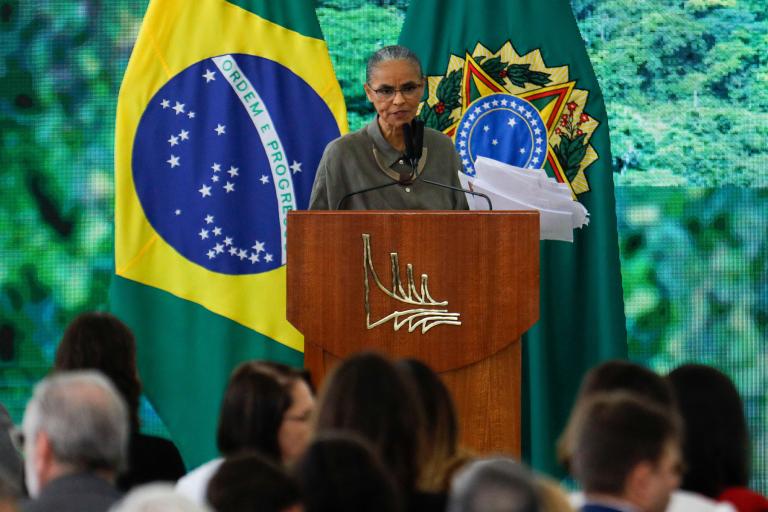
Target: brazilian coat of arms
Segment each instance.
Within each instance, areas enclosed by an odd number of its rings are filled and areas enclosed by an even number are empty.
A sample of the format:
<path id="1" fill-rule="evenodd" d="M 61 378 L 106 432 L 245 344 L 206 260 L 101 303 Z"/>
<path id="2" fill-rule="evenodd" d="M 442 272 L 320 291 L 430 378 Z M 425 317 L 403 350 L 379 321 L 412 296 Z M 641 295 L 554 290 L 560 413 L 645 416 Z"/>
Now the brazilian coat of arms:
<path id="1" fill-rule="evenodd" d="M 546 156 L 540 165 L 552 176 L 562 183 L 568 183 L 575 198 L 590 190 L 586 172 L 588 167 L 600 157 L 589 142 L 600 123 L 585 110 L 589 91 L 576 89 L 576 81 L 570 78 L 568 66 L 547 67 L 538 49 L 523 55 L 518 54 L 509 40 L 498 51 L 493 52 L 479 43 L 471 53 L 467 52 L 464 57 L 451 55 L 445 74 L 427 77 L 428 95 L 420 106 L 419 116 L 427 126 L 442 132 L 456 140 L 460 121 L 472 104 L 480 98 L 500 93 L 511 94 L 528 102 L 538 111 L 545 126 L 547 137 Z"/>

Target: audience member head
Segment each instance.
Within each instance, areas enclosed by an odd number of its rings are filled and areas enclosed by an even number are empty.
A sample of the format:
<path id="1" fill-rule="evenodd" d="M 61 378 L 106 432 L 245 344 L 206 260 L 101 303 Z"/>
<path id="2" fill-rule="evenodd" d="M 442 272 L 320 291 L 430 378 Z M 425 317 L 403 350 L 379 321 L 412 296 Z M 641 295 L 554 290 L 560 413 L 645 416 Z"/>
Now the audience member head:
<path id="1" fill-rule="evenodd" d="M 365 438 L 371 445 L 380 459 L 392 474 L 403 491 L 407 493 L 414 490 L 420 474 L 419 462 L 421 453 L 423 421 L 422 412 L 417 404 L 411 384 L 396 368 L 390 360 L 373 353 L 362 353 L 350 357 L 340 364 L 328 379 L 321 395 L 316 422 L 317 433 L 332 431 L 351 431 Z"/>
<path id="2" fill-rule="evenodd" d="M 394 480 L 365 441 L 349 433 L 326 433 L 315 439 L 294 468 L 294 473 L 300 484 L 304 498 L 305 510 L 309 512 L 355 512 L 363 510 L 370 512 L 396 512 L 402 509 L 400 495 Z"/>
<path id="3" fill-rule="evenodd" d="M 255 453 L 243 453 L 224 461 L 211 479 L 207 491 L 207 500 L 216 512 L 239 512 L 246 511 L 275 512 L 302 511 L 301 498 L 298 485 L 275 463 Z"/>
<path id="4" fill-rule="evenodd" d="M 477 460 L 468 464 L 457 473 L 452 484 L 448 504 L 447 512 L 536 512 L 540 510 L 534 479 L 528 470 L 514 460 L 507 458 L 490 458 Z"/>
<path id="5" fill-rule="evenodd" d="M 579 403 L 572 417 L 573 450 L 570 470 L 583 487 L 588 500 L 620 500 L 643 512 L 661 512 L 665 510 L 671 494 L 678 486 L 680 481 L 681 461 L 680 447 L 681 429 L 680 420 L 675 410 L 666 408 L 633 394 L 624 392 L 611 392 L 596 395 Z"/>
<path id="6" fill-rule="evenodd" d="M 458 449 L 458 423 L 454 405 L 449 391 L 436 373 L 425 364 L 415 359 L 405 359 L 397 362 L 396 366 L 411 382 L 416 391 L 416 398 L 424 414 L 425 423 L 424 427 L 425 437 L 424 442 L 421 487 L 427 490 L 442 491 L 447 490 L 450 478 L 448 473 L 456 460 Z"/>
<path id="7" fill-rule="evenodd" d="M 310 436 L 310 417 L 314 407 L 314 400 L 303 372 L 275 363 L 252 361 L 239 365 L 231 375 L 222 403 L 217 434 L 217 444 L 220 452 L 227 457 L 246 451 L 255 451 L 277 462 L 289 463 L 303 453 Z"/>
<path id="8" fill-rule="evenodd" d="M 686 364 L 669 373 L 668 379 L 674 389 L 684 424 L 685 433 L 683 446 L 684 458 L 687 468 L 681 488 L 715 498 L 727 488 L 748 486 L 750 471 L 750 452 L 749 435 L 742 402 L 737 390 L 728 376 L 709 366 L 694 364 Z"/>
<path id="9" fill-rule="evenodd" d="M 126 408 L 123 400 L 108 379 L 93 371 L 76 372 L 55 374 L 38 383 L 27 406 L 23 421 L 24 446 L 27 484 L 30 494 L 35 498 L 47 483 L 65 474 L 84 471 L 101 475 L 111 480 L 122 467 L 126 456 L 129 426 Z"/>
<path id="10" fill-rule="evenodd" d="M 210 508 L 195 503 L 176 492 L 173 485 L 168 483 L 153 483 L 134 488 L 126 497 L 109 511 L 112 512 L 209 512 Z"/>
<path id="11" fill-rule="evenodd" d="M 64 371 L 93 369 L 99 371 L 109 378 L 122 396 L 128 408 L 131 426 L 134 431 L 138 431 L 139 423 L 138 411 L 141 392 L 141 385 L 136 365 L 136 350 L 134 336 L 128 327 L 116 317 L 108 313 L 98 312 L 87 312 L 76 317 L 68 326 L 57 349 L 54 364 L 54 371 Z"/>
<path id="12" fill-rule="evenodd" d="M 612 360 L 603 363 L 591 369 L 585 376 L 580 387 L 573 409 L 575 411 L 581 403 L 598 393 L 621 391 L 628 392 L 651 401 L 663 407 L 675 407 L 672 388 L 665 379 L 651 370 L 635 363 L 623 360 Z M 572 450 L 569 429 L 566 428 L 557 445 L 559 460 L 567 468 Z"/>

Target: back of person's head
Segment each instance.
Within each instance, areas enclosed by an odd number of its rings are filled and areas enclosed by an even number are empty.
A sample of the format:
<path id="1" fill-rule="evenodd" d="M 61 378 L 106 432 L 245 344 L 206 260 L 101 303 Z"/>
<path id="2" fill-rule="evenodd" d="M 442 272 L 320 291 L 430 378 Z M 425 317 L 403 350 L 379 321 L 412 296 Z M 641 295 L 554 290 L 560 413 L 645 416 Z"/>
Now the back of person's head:
<path id="1" fill-rule="evenodd" d="M 211 510 L 206 506 L 197 504 L 176 492 L 173 485 L 168 483 L 153 483 L 134 488 L 117 504 L 111 508 L 109 512 L 208 512 Z"/>
<path id="2" fill-rule="evenodd" d="M 128 417 L 124 401 L 107 378 L 94 371 L 81 371 L 55 374 L 38 383 L 24 415 L 23 428 L 26 446 L 31 450 L 39 433 L 44 432 L 49 440 L 53 455 L 58 463 L 81 471 L 119 471 L 125 462 L 128 437 Z"/>
<path id="3" fill-rule="evenodd" d="M 477 460 L 468 464 L 457 473 L 452 484 L 448 503 L 447 512 L 539 512 L 540 509 L 534 479 L 528 470 L 520 464 L 510 458 L 490 458 Z"/>
<path id="4" fill-rule="evenodd" d="M 622 360 L 610 360 L 592 368 L 585 376 L 581 384 L 573 409 L 575 411 L 581 403 L 589 399 L 596 394 L 601 393 L 620 391 L 631 393 L 664 407 L 675 408 L 675 402 L 672 389 L 668 382 L 661 376 L 649 369 L 633 362 Z M 570 429 L 566 428 L 557 445 L 557 451 L 560 462 L 567 468 L 573 451 Z"/>
<path id="5" fill-rule="evenodd" d="M 217 445 L 220 452 L 228 457 L 243 451 L 255 451 L 275 461 L 281 461 L 278 433 L 285 411 L 289 408 L 291 401 L 289 388 L 282 374 L 270 362 L 250 361 L 241 364 L 232 373 L 222 401 L 217 434 Z"/>
<path id="6" fill-rule="evenodd" d="M 258 454 L 252 453 L 244 453 L 227 459 L 221 464 L 209 483 L 207 491 L 207 500 L 216 512 L 238 512 L 247 511 L 272 512 L 282 512 L 295 509 L 300 510 L 301 498 L 298 484 L 278 465 Z"/>
<path id="7" fill-rule="evenodd" d="M 639 364 L 624 360 L 610 360 L 592 368 L 585 376 L 580 387 L 577 400 L 586 399 L 597 393 L 619 391 L 624 391 L 636 394 L 663 406 L 674 407 L 674 399 L 672 389 L 662 376 Z"/>
<path id="8" fill-rule="evenodd" d="M 728 487 L 739 487 L 748 485 L 750 470 L 750 450 L 749 435 L 742 402 L 736 387 L 727 375 L 712 367 L 696 364 L 686 364 L 669 373 L 668 379 L 674 389 L 684 424 L 685 433 L 683 449 L 687 470 L 683 477 L 682 488 L 714 498 L 718 496 Z"/>
<path id="9" fill-rule="evenodd" d="M 406 359 L 397 361 L 396 366 L 412 383 L 416 391 L 416 397 L 423 412 L 425 421 L 424 430 L 425 434 L 423 455 L 424 463 L 422 478 L 423 487 L 436 490 L 446 490 L 448 483 L 446 476 L 446 471 L 454 461 L 458 451 L 458 422 L 453 401 L 447 388 L 436 373 L 424 363 L 414 359 Z"/>
<path id="10" fill-rule="evenodd" d="M 355 512 L 363 510 L 370 512 L 396 512 L 402 509 L 400 494 L 394 480 L 365 441 L 349 433 L 326 433 L 315 439 L 309 447 L 304 455 L 294 467 L 294 473 L 302 489 L 306 512 Z"/>
<path id="11" fill-rule="evenodd" d="M 630 393 L 622 392 L 596 394 L 579 404 L 572 417 L 573 451 L 571 462 L 571 472 L 581 484 L 587 494 L 594 493 L 623 497 L 628 478 L 631 472 L 643 462 L 653 467 L 657 466 L 670 448 L 679 449 L 681 430 L 680 420 L 676 412 Z"/>
<path id="12" fill-rule="evenodd" d="M 402 490 L 409 492 L 414 489 L 420 474 L 419 464 L 423 437 L 423 413 L 417 404 L 411 384 L 396 368 L 390 360 L 373 353 L 361 353 L 344 360 L 329 377 L 321 394 L 316 421 L 316 429 L 318 433 L 329 431 L 351 431 L 365 438 L 372 446 L 382 461 L 395 478 Z"/>
<path id="13" fill-rule="evenodd" d="M 138 412 L 141 392 L 141 385 L 136 366 L 136 350 L 134 336 L 128 327 L 116 317 L 108 313 L 100 312 L 88 312 L 78 316 L 68 326 L 57 349 L 54 364 L 54 371 L 64 371 L 94 369 L 99 371 L 109 378 L 121 394 L 128 408 L 132 428 L 137 431 L 139 424 Z"/>

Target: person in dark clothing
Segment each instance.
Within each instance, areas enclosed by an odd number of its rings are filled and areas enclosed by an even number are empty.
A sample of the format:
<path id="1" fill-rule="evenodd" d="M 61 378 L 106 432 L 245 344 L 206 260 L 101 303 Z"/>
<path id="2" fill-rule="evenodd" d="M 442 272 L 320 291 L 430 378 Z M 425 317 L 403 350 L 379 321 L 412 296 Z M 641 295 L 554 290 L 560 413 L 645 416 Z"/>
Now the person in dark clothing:
<path id="1" fill-rule="evenodd" d="M 128 436 L 128 416 L 124 402 L 110 381 L 96 371 L 58 373 L 45 379 L 37 385 L 25 411 L 22 428 L 26 484 L 32 499 L 21 503 L 23 512 L 105 512 L 120 498 L 120 494 L 113 484 L 118 471 L 124 465 Z"/>
<path id="2" fill-rule="evenodd" d="M 117 478 L 117 487 L 124 492 L 138 485 L 155 481 L 175 481 L 185 474 L 186 469 L 178 450 L 172 442 L 162 438 L 140 433 L 139 408 L 141 392 L 141 384 L 136 365 L 136 347 L 133 334 L 125 324 L 111 314 L 98 312 L 89 312 L 80 315 L 69 324 L 57 349 L 54 365 L 54 371 L 66 371 L 82 369 L 97 369 L 111 380 L 127 404 L 130 422 L 130 432 L 127 467 Z"/>

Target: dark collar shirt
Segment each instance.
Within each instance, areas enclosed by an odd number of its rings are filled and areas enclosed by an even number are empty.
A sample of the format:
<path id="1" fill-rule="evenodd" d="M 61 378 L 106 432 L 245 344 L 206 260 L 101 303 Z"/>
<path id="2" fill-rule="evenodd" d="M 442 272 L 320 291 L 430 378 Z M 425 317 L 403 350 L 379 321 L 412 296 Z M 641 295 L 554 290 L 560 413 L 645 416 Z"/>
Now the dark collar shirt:
<path id="1" fill-rule="evenodd" d="M 309 205 L 310 210 L 336 210 L 340 200 L 347 194 L 373 187 L 397 182 L 400 175 L 411 174 L 411 169 L 401 153 L 389 144 L 381 133 L 378 123 L 376 118 L 365 127 L 337 139 L 328 144 L 318 167 Z M 418 177 L 414 183 L 404 186 L 396 185 L 357 194 L 346 199 L 340 209 L 349 210 L 467 210 L 468 206 L 464 193 L 443 188 L 421 181 L 425 179 L 455 187 L 460 187 L 458 175 L 462 167 L 460 159 L 449 137 L 433 129 L 425 128 L 424 133 L 423 153 L 417 167 Z"/>
<path id="2" fill-rule="evenodd" d="M 104 479 L 90 473 L 76 473 L 57 478 L 49 482 L 41 490 L 40 494 L 37 498 L 21 503 L 22 512 L 106 512 L 121 496 L 114 486 Z"/>

